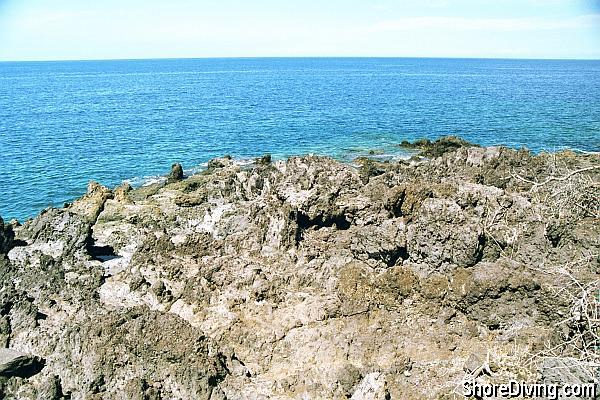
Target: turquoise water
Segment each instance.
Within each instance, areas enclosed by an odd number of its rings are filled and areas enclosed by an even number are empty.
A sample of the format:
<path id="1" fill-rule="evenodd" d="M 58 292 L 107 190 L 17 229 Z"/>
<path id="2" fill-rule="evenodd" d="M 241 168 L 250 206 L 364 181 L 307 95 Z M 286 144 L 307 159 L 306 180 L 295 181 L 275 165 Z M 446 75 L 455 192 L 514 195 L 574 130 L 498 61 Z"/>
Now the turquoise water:
<path id="1" fill-rule="evenodd" d="M 194 60 L 85 61 L 77 62 L 0 63 L 0 215 L 6 219 L 31 217 L 49 205 L 59 205 L 84 193 L 90 178 L 112 187 L 127 179 L 137 184 L 156 175 L 167 173 L 172 162 L 181 162 L 187 170 L 197 168 L 211 158 L 228 154 L 245 159 L 269 152 L 278 157 L 307 153 L 324 154 L 347 160 L 375 149 L 389 156 L 403 156 L 396 144 L 403 140 L 454 134 L 484 145 L 501 144 L 535 150 L 570 148 L 592 151 L 600 151 L 600 61 L 548 61 L 431 59 L 200 59 Z"/>

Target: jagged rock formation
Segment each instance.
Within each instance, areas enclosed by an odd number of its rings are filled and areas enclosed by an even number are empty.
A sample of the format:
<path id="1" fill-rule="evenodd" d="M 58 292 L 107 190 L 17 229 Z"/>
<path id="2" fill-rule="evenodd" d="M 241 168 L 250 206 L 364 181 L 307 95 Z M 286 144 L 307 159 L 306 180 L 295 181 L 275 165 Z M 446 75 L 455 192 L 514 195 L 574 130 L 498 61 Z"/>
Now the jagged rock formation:
<path id="1" fill-rule="evenodd" d="M 0 254 L 6 254 L 10 249 L 12 245 L 14 238 L 14 233 L 11 226 L 5 225 L 3 220 L 0 216 Z"/>
<path id="2" fill-rule="evenodd" d="M 8 349 L 2 348 L 0 351 L 0 377 L 10 377 L 14 376 L 27 377 L 34 375 L 42 369 L 44 365 L 44 361 L 37 357 L 33 357 L 29 355 Z"/>
<path id="3" fill-rule="evenodd" d="M 181 165 L 182 164 L 176 163 L 172 165 L 170 174 L 169 175 L 167 179 L 167 183 L 172 183 L 180 181 L 184 178 L 183 169 Z"/>
<path id="4" fill-rule="evenodd" d="M 460 390 L 465 373 L 489 372 L 488 380 L 539 379 L 549 373 L 524 360 L 543 351 L 549 342 L 556 356 L 572 358 L 578 355 L 562 344 L 584 342 L 593 331 L 573 305 L 575 300 L 597 286 L 600 248 L 599 156 L 568 153 L 534 155 L 522 150 L 474 147 L 453 141 L 440 152 L 428 146 L 432 159 L 386 164 L 364 159 L 359 168 L 322 157 L 297 157 L 274 163 L 268 157 L 243 168 L 230 158 L 212 160 L 206 173 L 134 190 L 124 185 L 112 191 L 91 183 L 87 194 L 65 209 L 50 209 L 16 229 L 16 242 L 0 231 L 0 336 L 8 347 L 46 360 L 43 369 L 31 377 L 13 376 L 0 381 L 0 390 L 5 398 L 32 399 L 399 399 L 444 398 Z"/>

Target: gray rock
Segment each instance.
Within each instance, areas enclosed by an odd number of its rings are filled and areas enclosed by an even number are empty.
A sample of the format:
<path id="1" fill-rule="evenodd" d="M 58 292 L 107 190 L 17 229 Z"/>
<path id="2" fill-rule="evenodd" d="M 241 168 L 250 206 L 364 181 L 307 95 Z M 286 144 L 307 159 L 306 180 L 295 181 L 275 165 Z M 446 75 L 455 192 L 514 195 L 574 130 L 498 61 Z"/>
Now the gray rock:
<path id="1" fill-rule="evenodd" d="M 0 349 L 0 376 L 9 377 L 29 377 L 39 373 L 44 366 L 44 362 L 41 358 L 23 353 L 10 349 Z"/>
<path id="2" fill-rule="evenodd" d="M 586 366 L 578 360 L 569 358 L 545 358 L 541 367 L 541 382 L 547 384 L 557 384 L 561 386 L 565 384 L 582 386 L 588 384 L 594 384 L 595 380 L 595 372 L 598 367 Z M 582 397 L 569 397 L 569 399 L 579 400 L 590 399 Z M 596 393 L 600 395 L 600 386 L 596 381 Z"/>
<path id="3" fill-rule="evenodd" d="M 13 242 L 14 237 L 14 233 L 11 225 L 5 225 L 3 220 L 0 216 L 0 254 L 6 254 L 10 249 Z"/>
<path id="4" fill-rule="evenodd" d="M 265 165 L 244 165 L 227 158 L 212 160 L 208 169 L 177 184 L 134 189 L 123 187 L 113 191 L 93 183 L 87 194 L 65 209 L 51 209 L 14 230 L 19 245 L 0 258 L 0 343 L 45 356 L 47 364 L 34 379 L 0 378 L 0 397 L 34 400 L 37 393 L 45 398 L 102 399 L 244 399 L 349 398 L 363 399 L 446 398 L 465 374 L 462 362 L 473 352 L 466 372 L 477 371 L 489 350 L 495 381 L 507 381 L 524 369 L 514 361 L 515 341 L 521 354 L 537 354 L 547 341 L 557 342 L 552 330 L 568 317 L 577 288 L 560 270 L 565 267 L 585 288 L 597 281 L 598 261 L 587 256 L 600 252 L 600 226 L 594 218 L 596 203 L 572 201 L 567 197 L 595 189 L 588 184 L 599 180 L 598 171 L 589 170 L 590 178 L 555 182 L 531 190 L 531 184 L 512 177 L 516 174 L 539 182 L 556 173 L 556 164 L 572 171 L 598 164 L 598 157 L 571 154 L 539 155 L 507 149 L 477 149 L 454 141 L 444 144 L 443 154 L 422 161 L 381 163 L 373 159 L 366 171 L 322 156 L 295 157 Z M 570 232 L 554 245 L 545 227 L 555 218 L 560 226 L 567 221 Z M 556 376 L 546 367 L 546 379 L 583 380 L 578 374 Z M 100 261 L 93 257 L 94 249 L 110 251 L 116 257 Z"/>
<path id="5" fill-rule="evenodd" d="M 465 362 L 463 366 L 463 370 L 468 373 L 471 374 L 478 370 L 483 364 L 483 362 L 476 354 L 472 353 L 471 353 L 467 360 Z"/>
<path id="6" fill-rule="evenodd" d="M 270 154 L 266 154 L 262 156 L 257 158 L 256 157 L 255 163 L 258 165 L 267 165 L 271 164 L 272 160 L 272 156 Z"/>
<path id="7" fill-rule="evenodd" d="M 354 389 L 358 384 L 361 380 L 362 376 L 359 370 L 355 366 L 351 364 L 347 364 L 337 372 L 337 379 L 339 387 L 342 392 L 345 396 L 350 397 L 354 391 Z"/>
<path id="8" fill-rule="evenodd" d="M 172 165 L 170 174 L 169 175 L 167 179 L 167 183 L 172 183 L 177 182 L 183 180 L 184 175 L 182 165 L 178 163 L 176 163 Z"/>
<path id="9" fill-rule="evenodd" d="M 408 149 L 413 149 L 420 150 L 421 154 L 427 157 L 440 157 L 446 153 L 454 151 L 462 147 L 476 147 L 477 145 L 469 142 L 459 137 L 453 136 L 444 136 L 432 142 L 428 139 L 420 139 L 414 142 L 403 141 L 399 146 Z"/>
<path id="10" fill-rule="evenodd" d="M 389 394 L 386 388 L 386 382 L 384 374 L 377 372 L 373 372 L 366 375 L 358 385 L 350 400 L 384 400 L 389 398 Z"/>

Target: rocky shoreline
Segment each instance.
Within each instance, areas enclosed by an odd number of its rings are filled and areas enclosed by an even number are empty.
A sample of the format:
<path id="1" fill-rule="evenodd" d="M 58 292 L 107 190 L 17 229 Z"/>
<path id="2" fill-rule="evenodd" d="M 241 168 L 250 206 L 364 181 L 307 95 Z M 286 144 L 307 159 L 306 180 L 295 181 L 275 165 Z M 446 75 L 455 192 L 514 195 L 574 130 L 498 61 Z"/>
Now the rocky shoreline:
<path id="1" fill-rule="evenodd" d="M 239 166 L 230 158 L 214 159 L 203 173 L 184 178 L 181 167 L 175 165 L 166 183 L 135 189 L 125 184 L 112 190 L 91 182 L 86 195 L 61 209 L 48 209 L 22 225 L 0 223 L 0 363 L 0 399 L 423 399 L 460 398 L 464 378 L 500 383 L 507 381 L 593 383 L 598 361 L 598 304 L 600 260 L 600 156 L 566 152 L 538 154 L 501 147 L 478 148 L 454 137 L 405 145 L 423 152 L 409 161 L 383 163 L 363 157 L 353 167 L 325 157 L 307 156 L 274 162 L 267 156 L 248 166 Z"/>

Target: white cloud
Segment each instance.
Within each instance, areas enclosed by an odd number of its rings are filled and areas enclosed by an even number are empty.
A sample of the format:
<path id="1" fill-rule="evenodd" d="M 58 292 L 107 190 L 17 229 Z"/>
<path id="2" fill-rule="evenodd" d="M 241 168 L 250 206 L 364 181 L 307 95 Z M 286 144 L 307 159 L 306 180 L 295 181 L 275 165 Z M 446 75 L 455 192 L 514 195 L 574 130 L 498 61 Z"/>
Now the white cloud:
<path id="1" fill-rule="evenodd" d="M 260 9 L 228 14 L 226 8 L 201 7 L 184 12 L 180 9 L 150 7 L 146 9 L 111 8 L 92 9 L 84 8 L 47 10 L 24 8 L 0 15 L 0 59 L 151 58 L 155 57 L 244 56 L 298 55 L 427 56 L 503 56 L 569 58 L 598 58 L 600 47 L 596 28 L 600 28 L 600 13 L 576 16 L 582 10 L 574 10 L 568 15 L 553 12 L 547 15 L 566 15 L 561 18 L 531 14 L 530 10 L 523 11 L 518 18 L 506 18 L 490 12 L 484 16 L 456 9 L 446 9 L 449 0 L 406 0 L 402 7 L 392 7 L 396 0 L 374 0 L 378 11 L 359 18 L 342 18 L 324 12 L 310 17 L 304 14 L 278 11 L 264 14 Z M 430 8 L 439 7 L 430 13 L 422 8 L 406 7 L 407 3 L 422 3 Z M 525 3 L 567 1 L 576 0 L 499 0 L 503 2 L 521 1 Z M 456 0 L 464 3 L 475 0 Z M 451 12 L 458 16 L 447 16 Z"/>
<path id="2" fill-rule="evenodd" d="M 600 26 L 600 14 L 593 14 L 567 18 L 475 18 L 453 17 L 409 17 L 380 22 L 371 27 L 371 31 L 399 31 L 432 30 L 471 31 L 501 31 L 505 32 L 520 31 L 531 31 L 587 28 Z"/>

